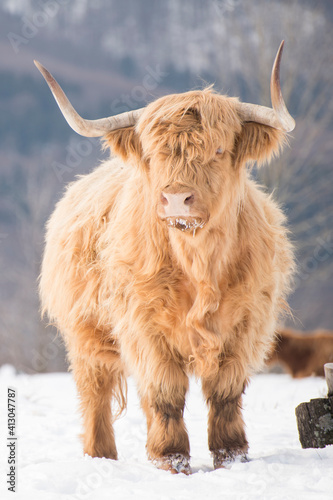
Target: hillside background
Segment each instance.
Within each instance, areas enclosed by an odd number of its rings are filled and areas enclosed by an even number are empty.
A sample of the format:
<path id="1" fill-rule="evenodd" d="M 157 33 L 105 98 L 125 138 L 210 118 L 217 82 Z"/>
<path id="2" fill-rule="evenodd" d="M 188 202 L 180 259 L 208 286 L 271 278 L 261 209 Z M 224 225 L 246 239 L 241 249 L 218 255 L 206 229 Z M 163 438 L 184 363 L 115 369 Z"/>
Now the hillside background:
<path id="1" fill-rule="evenodd" d="M 180 92 L 214 83 L 217 90 L 249 102 L 270 105 L 269 82 L 272 63 L 281 39 L 286 41 L 281 78 L 284 97 L 297 125 L 291 136 L 290 145 L 279 159 L 255 174 L 285 209 L 297 251 L 298 272 L 290 302 L 295 318 L 288 323 L 299 330 L 333 329 L 333 99 L 333 3 L 321 0 L 133 0 L 2 0 L 0 7 L 0 289 L 0 363 L 12 363 L 17 369 L 29 372 L 63 370 L 66 366 L 63 347 L 53 328 L 40 321 L 37 282 L 42 254 L 45 223 L 66 185 L 78 175 L 89 172 L 103 157 L 99 140 L 79 137 L 68 127 L 41 76 L 33 64 L 33 59 L 40 60 L 56 77 L 81 115 L 88 118 L 97 118 L 140 107 L 156 97 L 173 92 Z"/>

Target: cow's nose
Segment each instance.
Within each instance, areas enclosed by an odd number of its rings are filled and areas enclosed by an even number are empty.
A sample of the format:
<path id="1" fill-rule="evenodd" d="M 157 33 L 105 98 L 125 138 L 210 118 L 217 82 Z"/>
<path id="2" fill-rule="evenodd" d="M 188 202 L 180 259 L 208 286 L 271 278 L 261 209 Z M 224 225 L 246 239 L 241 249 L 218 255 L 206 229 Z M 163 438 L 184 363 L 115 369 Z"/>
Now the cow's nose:
<path id="1" fill-rule="evenodd" d="M 193 192 L 188 192 L 172 193 L 162 192 L 161 197 L 161 202 L 164 207 L 165 215 L 169 217 L 186 215 L 190 213 L 190 208 L 193 204 L 195 200 L 195 196 Z"/>

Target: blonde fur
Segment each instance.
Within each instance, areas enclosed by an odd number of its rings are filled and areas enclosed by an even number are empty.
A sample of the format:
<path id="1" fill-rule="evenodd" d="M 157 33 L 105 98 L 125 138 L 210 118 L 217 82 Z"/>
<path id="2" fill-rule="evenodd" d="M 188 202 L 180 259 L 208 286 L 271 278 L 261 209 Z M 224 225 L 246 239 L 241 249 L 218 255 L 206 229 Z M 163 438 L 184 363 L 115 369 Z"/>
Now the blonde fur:
<path id="1" fill-rule="evenodd" d="M 48 222 L 40 289 L 43 310 L 55 322 L 63 334 L 81 397 L 85 423 L 84 450 L 92 455 L 116 458 L 116 452 L 108 407 L 110 397 L 117 397 L 121 409 L 125 408 L 124 380 L 129 373 L 135 377 L 148 423 L 147 451 L 152 460 L 175 452 L 189 457 L 189 442 L 182 417 L 189 374 L 202 377 L 203 391 L 210 409 L 209 424 L 209 445 L 214 454 L 224 448 L 231 454 L 247 450 L 243 421 L 239 409 L 241 395 L 250 376 L 261 367 L 272 340 L 277 319 L 285 307 L 293 265 L 292 247 L 288 240 L 284 216 L 276 203 L 251 180 L 245 167 L 247 162 L 265 162 L 278 153 L 285 140 L 284 134 L 269 127 L 253 123 L 242 123 L 237 113 L 236 99 L 218 95 L 207 89 L 164 97 L 148 105 L 136 126 L 109 133 L 103 140 L 117 156 L 107 161 L 90 174 L 71 184 Z M 197 192 L 198 206 L 207 219 L 205 227 L 198 230 L 195 236 L 167 227 L 156 213 L 164 186 Z M 215 154 L 222 147 L 223 154 Z"/>

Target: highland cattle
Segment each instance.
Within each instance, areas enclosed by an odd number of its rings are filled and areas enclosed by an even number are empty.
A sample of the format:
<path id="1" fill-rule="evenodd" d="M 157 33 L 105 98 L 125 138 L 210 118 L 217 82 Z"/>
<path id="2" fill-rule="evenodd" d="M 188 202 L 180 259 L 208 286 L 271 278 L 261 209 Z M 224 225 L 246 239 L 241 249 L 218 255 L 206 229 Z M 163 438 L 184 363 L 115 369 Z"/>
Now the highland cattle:
<path id="1" fill-rule="evenodd" d="M 271 80 L 272 108 L 241 102 L 237 99 L 217 94 L 211 88 L 162 97 L 142 109 L 96 120 L 84 120 L 74 109 L 53 77 L 41 64 L 35 62 L 51 89 L 69 125 L 79 134 L 89 137 L 101 137 L 114 156 L 70 185 L 48 222 L 40 282 L 42 309 L 62 332 L 81 402 L 84 430 L 83 439 L 84 451 L 93 457 L 118 458 L 112 424 L 117 415 L 126 405 L 126 377 L 131 374 L 136 381 L 142 407 L 147 419 L 147 451 L 149 459 L 161 469 L 190 474 L 190 445 L 183 414 L 190 376 L 201 377 L 203 394 L 208 406 L 208 443 L 216 469 L 238 457 L 245 458 L 248 448 L 241 408 L 241 398 L 252 374 L 261 367 L 273 340 L 277 320 L 287 307 L 286 299 L 293 270 L 293 252 L 283 214 L 277 203 L 252 180 L 246 164 L 263 164 L 279 153 L 294 125 L 281 94 L 279 72 L 283 43 L 273 65 Z M 118 411 L 109 403 L 118 401 Z"/>

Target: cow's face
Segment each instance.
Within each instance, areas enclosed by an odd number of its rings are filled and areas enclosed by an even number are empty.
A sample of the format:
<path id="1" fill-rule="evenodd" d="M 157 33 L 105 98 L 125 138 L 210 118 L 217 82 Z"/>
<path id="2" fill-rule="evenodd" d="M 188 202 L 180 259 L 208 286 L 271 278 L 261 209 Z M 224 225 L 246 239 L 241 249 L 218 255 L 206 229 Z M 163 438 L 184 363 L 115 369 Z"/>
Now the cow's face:
<path id="1" fill-rule="evenodd" d="M 240 121 L 235 111 L 234 100 L 222 97 L 207 90 L 167 96 L 156 101 L 148 106 L 138 124 L 137 131 L 140 137 L 143 157 L 147 165 L 154 207 L 159 218 L 170 227 L 193 234 L 207 225 L 208 221 L 216 216 L 221 210 L 223 203 L 229 202 L 230 192 L 234 192 L 234 187 L 239 181 L 239 172 L 233 167 L 233 154 L 235 135 L 241 131 Z"/>
<path id="2" fill-rule="evenodd" d="M 272 140 L 278 132 L 269 127 L 251 123 L 242 123 L 237 111 L 238 100 L 218 95 L 208 89 L 203 91 L 195 91 L 163 97 L 147 106 L 135 127 L 109 133 L 106 139 L 112 150 L 127 160 L 133 155 L 144 170 L 148 180 L 151 197 L 150 202 L 159 220 L 170 228 L 194 235 L 202 232 L 219 217 L 226 207 L 238 207 L 243 199 L 245 187 L 245 169 L 240 167 L 249 159 L 264 160 L 268 158 L 279 142 Z"/>

